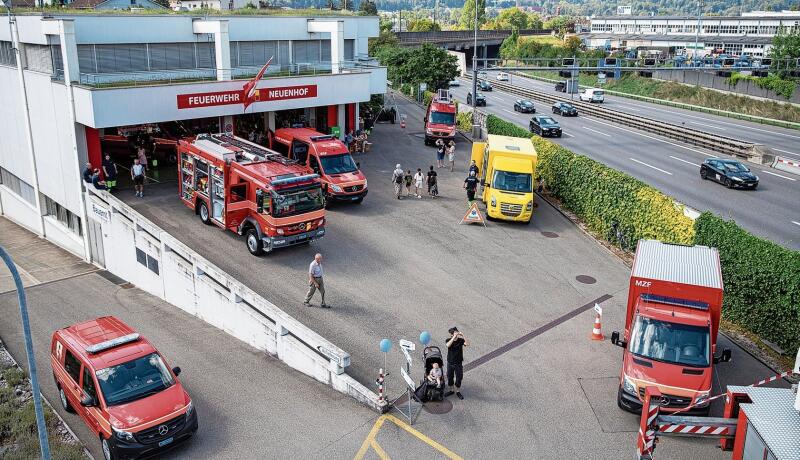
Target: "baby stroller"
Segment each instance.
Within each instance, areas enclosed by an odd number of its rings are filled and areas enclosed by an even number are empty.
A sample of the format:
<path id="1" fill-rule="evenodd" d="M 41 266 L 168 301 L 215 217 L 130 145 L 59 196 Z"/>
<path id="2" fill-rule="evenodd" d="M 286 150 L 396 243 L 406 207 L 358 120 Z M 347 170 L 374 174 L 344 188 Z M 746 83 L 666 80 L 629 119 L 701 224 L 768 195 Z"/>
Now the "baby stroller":
<path id="1" fill-rule="evenodd" d="M 418 395 L 423 401 L 432 400 L 442 401 L 444 398 L 445 383 L 444 378 L 444 365 L 440 348 L 433 346 L 426 346 L 423 351 L 423 358 L 425 365 L 425 373 L 419 388 L 418 389 Z M 438 363 L 443 374 L 441 387 L 437 388 L 436 384 L 428 381 L 428 376 L 432 368 L 434 363 Z"/>

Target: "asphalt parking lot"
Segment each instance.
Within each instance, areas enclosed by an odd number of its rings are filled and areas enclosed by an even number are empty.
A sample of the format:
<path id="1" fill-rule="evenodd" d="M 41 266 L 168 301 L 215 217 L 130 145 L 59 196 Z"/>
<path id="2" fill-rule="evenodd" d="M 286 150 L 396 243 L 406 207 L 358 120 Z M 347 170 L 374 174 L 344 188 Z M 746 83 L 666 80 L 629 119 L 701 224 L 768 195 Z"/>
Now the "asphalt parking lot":
<path id="1" fill-rule="evenodd" d="M 404 360 L 396 345 L 398 338 L 415 339 L 423 329 L 432 332 L 434 345 L 443 347 L 447 329 L 456 324 L 473 342 L 465 354 L 464 402 L 454 399 L 422 412 L 415 426 L 421 437 L 391 420 L 381 419 L 375 431 L 369 426 L 357 428 L 326 447 L 330 458 L 349 458 L 361 451 L 367 459 L 379 456 L 382 448 L 391 456 L 449 455 L 433 444 L 465 458 L 628 458 L 634 450 L 638 418 L 617 409 L 615 398 L 622 351 L 606 342 L 588 340 L 594 317 L 590 309 L 596 301 L 604 304 L 604 332 L 622 328 L 629 269 L 546 203 L 540 203 L 530 226 L 490 222 L 487 227 L 458 225 L 468 206 L 462 187 L 470 146 L 463 138 L 458 141 L 456 172 L 440 170 L 440 198 L 395 200 L 390 175 L 396 163 L 413 170 L 434 164 L 435 150 L 423 146 L 422 109 L 401 99 L 398 112 L 408 114 L 408 126 L 379 125 L 372 134 L 373 151 L 356 157 L 369 179 L 370 193 L 362 205 L 335 206 L 328 214 L 326 239 L 307 247 L 289 248 L 258 258 L 249 255 L 240 236 L 205 225 L 177 199 L 177 183 L 151 185 L 142 200 L 123 190 L 118 195 L 148 218 L 253 289 L 351 354 L 350 375 L 371 387 L 384 360 L 377 346 L 381 338 L 390 338 L 396 344 L 389 354 L 388 395 L 399 396 L 404 388 L 398 371 Z M 331 310 L 302 306 L 307 266 L 316 251 L 325 255 L 326 285 Z M 747 384 L 771 372 L 737 348 L 733 363 L 720 365 L 718 385 Z M 668 439 L 659 448 L 674 459 L 726 458 L 710 441 Z M 418 353 L 412 373 L 417 379 L 421 374 Z"/>

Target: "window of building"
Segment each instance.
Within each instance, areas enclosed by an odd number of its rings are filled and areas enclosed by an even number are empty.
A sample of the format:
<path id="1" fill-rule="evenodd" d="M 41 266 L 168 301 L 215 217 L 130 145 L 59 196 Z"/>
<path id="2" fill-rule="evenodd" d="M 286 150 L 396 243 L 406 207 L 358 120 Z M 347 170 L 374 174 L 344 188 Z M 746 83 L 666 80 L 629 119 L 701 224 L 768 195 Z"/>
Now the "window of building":
<path id="1" fill-rule="evenodd" d="M 66 371 L 76 384 L 76 386 L 79 381 L 81 365 L 80 361 L 67 349 L 65 352 L 64 367 Z"/>
<path id="2" fill-rule="evenodd" d="M 0 41 L 0 65 L 16 66 L 16 53 L 13 47 L 13 43 L 9 41 Z"/>
<path id="3" fill-rule="evenodd" d="M 81 218 L 66 208 L 45 195 L 42 194 L 44 208 L 45 208 L 45 216 L 51 216 L 57 220 L 66 227 L 73 233 L 79 236 L 82 236 Z"/>
<path id="4" fill-rule="evenodd" d="M 136 253 L 137 261 L 142 265 L 146 267 L 151 271 L 157 275 L 159 274 L 159 264 L 157 259 L 144 252 L 144 251 L 136 247 Z"/>
<path id="5" fill-rule="evenodd" d="M 35 195 L 33 187 L 10 172 L 0 167 L 0 184 L 1 184 L 27 202 L 31 205 L 35 206 Z"/>

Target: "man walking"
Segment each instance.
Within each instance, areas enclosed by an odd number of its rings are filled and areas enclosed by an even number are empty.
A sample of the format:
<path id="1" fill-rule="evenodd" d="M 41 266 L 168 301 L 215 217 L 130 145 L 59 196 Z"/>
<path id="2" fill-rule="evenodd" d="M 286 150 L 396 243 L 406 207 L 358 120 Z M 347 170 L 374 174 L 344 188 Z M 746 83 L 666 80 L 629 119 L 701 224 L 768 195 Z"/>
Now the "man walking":
<path id="1" fill-rule="evenodd" d="M 469 172 L 474 172 L 476 177 L 479 177 L 479 169 L 475 161 L 476 160 L 472 160 L 470 165 L 469 168 Z"/>
<path id="2" fill-rule="evenodd" d="M 131 168 L 131 176 L 133 181 L 136 194 L 137 197 L 143 197 L 144 184 L 145 178 L 145 168 L 140 162 L 139 158 L 136 158 Z"/>
<path id="3" fill-rule="evenodd" d="M 392 181 L 394 184 L 395 193 L 397 200 L 401 199 L 402 189 L 404 178 L 404 172 L 402 169 L 400 164 L 397 164 L 392 176 Z"/>
<path id="4" fill-rule="evenodd" d="M 463 346 L 469 346 L 469 342 L 459 330 L 456 326 L 449 328 L 450 337 L 446 340 L 447 352 L 447 377 L 449 389 L 445 396 L 451 395 L 455 392 L 456 396 L 463 401 L 464 396 L 460 393 L 460 389 L 463 377 Z"/>
<path id="5" fill-rule="evenodd" d="M 463 186 L 467 193 L 468 204 L 471 205 L 475 198 L 475 194 L 478 183 L 478 180 L 476 176 L 474 171 L 470 171 L 468 176 L 465 180 Z"/>
<path id="6" fill-rule="evenodd" d="M 325 302 L 325 294 L 323 278 L 322 255 L 318 253 L 314 256 L 314 260 L 310 263 L 308 275 L 309 283 L 309 289 L 303 304 L 306 306 L 310 306 L 310 301 L 316 290 L 319 290 L 321 297 L 321 308 L 328 308 Z"/>

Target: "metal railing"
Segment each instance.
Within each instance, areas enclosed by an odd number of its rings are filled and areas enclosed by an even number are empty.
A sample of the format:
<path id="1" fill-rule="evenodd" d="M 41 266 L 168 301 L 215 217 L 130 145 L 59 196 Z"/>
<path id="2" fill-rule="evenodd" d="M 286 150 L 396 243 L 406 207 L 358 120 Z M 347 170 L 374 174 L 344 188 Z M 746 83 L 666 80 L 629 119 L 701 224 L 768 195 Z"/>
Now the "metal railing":
<path id="1" fill-rule="evenodd" d="M 474 31 L 433 31 L 431 32 L 395 32 L 395 34 L 401 44 L 438 43 L 457 41 L 470 41 L 475 39 Z M 511 30 L 479 30 L 477 37 L 479 41 L 486 40 L 502 40 L 510 36 L 512 32 Z M 553 31 L 542 29 L 524 29 L 517 32 L 522 36 L 537 35 L 549 35 Z"/>
<path id="2" fill-rule="evenodd" d="M 620 57 L 592 58 L 583 57 L 567 58 L 530 58 L 508 59 L 499 58 L 487 59 L 479 59 L 478 66 L 486 69 L 525 70 L 570 70 L 574 69 L 580 71 L 612 71 L 619 69 L 624 71 L 670 69 L 710 71 L 750 71 L 759 70 L 775 72 L 786 72 L 797 71 L 800 67 L 798 61 L 794 59 L 775 60 L 770 58 L 745 60 L 725 59 L 699 59 L 693 61 L 684 57 L 658 57 L 624 58 Z"/>

